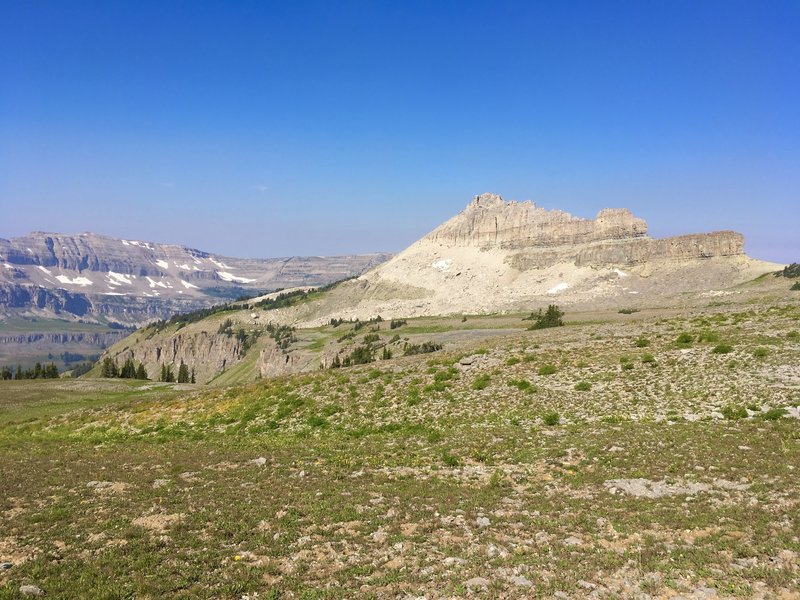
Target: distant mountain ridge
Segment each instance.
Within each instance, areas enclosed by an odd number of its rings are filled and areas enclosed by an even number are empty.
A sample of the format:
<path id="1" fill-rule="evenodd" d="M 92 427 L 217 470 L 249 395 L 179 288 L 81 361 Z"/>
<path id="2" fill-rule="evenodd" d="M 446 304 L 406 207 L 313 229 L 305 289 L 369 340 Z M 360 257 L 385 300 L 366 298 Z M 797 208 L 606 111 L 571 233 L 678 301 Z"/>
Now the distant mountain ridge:
<path id="1" fill-rule="evenodd" d="M 215 304 L 244 295 L 291 287 L 322 285 L 356 275 L 385 261 L 391 255 L 383 253 L 330 257 L 294 257 L 259 259 L 246 259 L 223 256 L 183 246 L 122 239 L 90 233 L 76 235 L 34 232 L 11 240 L 0 239 L 0 315 L 18 315 L 69 318 L 137 325 L 159 318 Z"/>

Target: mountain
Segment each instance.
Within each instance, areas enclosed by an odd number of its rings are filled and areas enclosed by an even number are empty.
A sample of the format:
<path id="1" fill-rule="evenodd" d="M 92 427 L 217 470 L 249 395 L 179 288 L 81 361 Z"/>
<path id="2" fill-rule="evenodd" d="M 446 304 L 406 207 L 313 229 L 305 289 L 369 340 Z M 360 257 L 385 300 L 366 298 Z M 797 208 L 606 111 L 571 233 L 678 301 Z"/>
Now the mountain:
<path id="1" fill-rule="evenodd" d="M 356 275 L 386 260 L 390 255 L 381 253 L 333 257 L 298 257 L 263 259 L 247 259 L 227 257 L 181 246 L 121 239 L 89 233 L 74 235 L 35 232 L 12 240 L 0 239 L 0 316 L 19 316 L 50 317 L 135 325 L 223 302 L 244 295 L 252 295 L 286 287 L 321 285 Z"/>
<path id="2" fill-rule="evenodd" d="M 654 296 L 662 297 L 729 287 L 782 266 L 750 258 L 744 253 L 744 238 L 739 232 L 723 231 L 658 239 L 648 238 L 646 222 L 625 209 L 604 209 L 593 219 L 582 219 L 563 211 L 542 209 L 531 202 L 507 202 L 494 193 L 476 196 L 464 210 L 397 255 L 340 288 L 346 301 L 337 303 L 331 298 L 331 310 L 341 312 L 340 316 L 364 318 L 374 314 L 412 316 L 521 310 L 551 302 L 568 305 L 606 305 L 644 301 Z"/>
<path id="3" fill-rule="evenodd" d="M 281 300 L 275 296 L 242 302 L 223 313 L 177 317 L 166 326 L 144 328 L 111 348 L 106 355 L 121 364 L 128 360 L 143 364 L 151 375 L 184 362 L 196 371 L 198 382 L 226 383 L 329 366 L 360 343 L 369 344 L 364 336 L 377 336 L 379 344 L 422 344 L 437 330 L 448 332 L 433 340 L 437 344 L 457 331 L 460 314 L 526 313 L 554 302 L 570 311 L 601 309 L 616 315 L 619 309 L 636 306 L 681 307 L 688 303 L 707 304 L 715 297 L 743 293 L 742 285 L 765 273 L 778 270 L 780 266 L 747 257 L 742 234 L 727 231 L 654 239 L 647 236 L 647 224 L 625 209 L 603 209 L 595 219 L 582 219 L 559 210 L 545 210 L 530 202 L 506 202 L 496 194 L 485 194 L 475 197 L 464 210 L 397 255 L 351 280 L 342 282 L 325 291 L 309 293 L 299 291 Z M 365 330 L 351 320 L 365 321 L 379 316 L 383 319 L 459 315 L 443 327 L 431 323 L 390 332 L 383 321 L 373 320 Z M 404 345 L 393 352 L 405 352 Z"/>

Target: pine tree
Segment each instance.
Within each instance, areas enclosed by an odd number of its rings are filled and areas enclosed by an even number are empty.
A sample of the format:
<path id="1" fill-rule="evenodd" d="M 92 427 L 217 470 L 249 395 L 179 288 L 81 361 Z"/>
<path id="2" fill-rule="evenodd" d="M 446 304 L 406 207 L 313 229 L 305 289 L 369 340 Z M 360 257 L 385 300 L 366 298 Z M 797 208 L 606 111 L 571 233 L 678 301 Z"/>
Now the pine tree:
<path id="1" fill-rule="evenodd" d="M 105 357 L 103 361 L 101 369 L 101 373 L 102 377 L 107 378 L 113 378 L 118 377 L 119 373 L 118 368 L 116 362 L 109 357 Z"/>
<path id="2" fill-rule="evenodd" d="M 162 365 L 161 377 L 161 381 L 166 382 L 175 382 L 175 378 L 172 369 L 172 365 Z"/>
<path id="3" fill-rule="evenodd" d="M 143 363 L 140 363 L 136 370 L 136 373 L 135 378 L 140 380 L 144 380 L 148 379 L 146 370 Z"/>
<path id="4" fill-rule="evenodd" d="M 189 383 L 189 370 L 186 364 L 182 361 L 181 361 L 178 372 L 178 376 L 177 381 L 179 383 Z"/>
<path id="5" fill-rule="evenodd" d="M 193 368 L 192 367 L 191 374 L 191 383 L 194 384 L 196 383 L 195 373 L 195 369 Z"/>

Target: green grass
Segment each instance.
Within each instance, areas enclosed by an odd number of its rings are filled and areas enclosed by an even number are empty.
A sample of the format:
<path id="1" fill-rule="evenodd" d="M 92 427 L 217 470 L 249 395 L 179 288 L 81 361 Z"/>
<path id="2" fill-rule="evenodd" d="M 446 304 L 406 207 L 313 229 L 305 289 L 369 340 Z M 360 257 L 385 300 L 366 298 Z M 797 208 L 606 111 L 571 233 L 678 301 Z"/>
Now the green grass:
<path id="1" fill-rule="evenodd" d="M 749 597 L 756 588 L 774 597 L 797 586 L 795 566 L 771 558 L 799 551 L 794 520 L 800 497 L 795 466 L 800 463 L 798 423 L 786 409 L 800 401 L 793 386 L 775 383 L 796 364 L 796 341 L 776 333 L 796 329 L 796 311 L 755 306 L 752 313 L 720 323 L 701 313 L 719 335 L 735 344 L 740 358 L 733 370 L 709 352 L 680 353 L 672 342 L 689 318 L 614 325 L 584 325 L 482 340 L 480 362 L 462 372 L 458 358 L 478 353 L 477 342 L 440 352 L 338 370 L 319 371 L 181 393 L 169 385 L 117 380 L 0 382 L 0 560 L 13 553 L 15 565 L 0 576 L 0 599 L 17 598 L 20 584 L 38 584 L 51 598 L 291 598 L 370 598 L 419 596 L 552 597 L 558 591 L 582 598 L 587 580 L 623 598 L 644 593 L 661 598 L 711 586 L 721 595 Z M 625 481 L 659 482 L 668 488 L 702 484 L 705 491 L 652 498 L 634 496 L 623 489 Z M 618 373 L 617 365 L 638 363 L 630 344 L 645 329 L 651 342 L 647 352 L 659 366 Z M 467 593 L 466 581 L 479 575 L 492 581 L 487 593 Z M 776 338 L 764 363 L 753 358 L 766 334 Z M 522 574 L 535 584 L 524 590 L 510 583 L 508 573 Z M 559 365 L 555 373 L 531 383 L 543 364 Z M 749 418 L 745 407 L 775 407 Z M 736 561 L 752 558 L 756 566 L 740 566 Z M 720 403 L 725 419 L 711 418 Z M 574 393 L 585 382 L 592 393 Z"/>

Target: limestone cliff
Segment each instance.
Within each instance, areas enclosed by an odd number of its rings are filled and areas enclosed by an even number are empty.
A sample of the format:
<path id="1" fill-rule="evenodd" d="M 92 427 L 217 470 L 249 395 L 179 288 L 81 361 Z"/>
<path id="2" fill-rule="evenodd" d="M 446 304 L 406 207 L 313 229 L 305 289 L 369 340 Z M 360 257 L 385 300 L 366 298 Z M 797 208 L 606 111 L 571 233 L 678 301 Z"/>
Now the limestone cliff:
<path id="1" fill-rule="evenodd" d="M 594 219 L 579 218 L 561 210 L 546 210 L 531 202 L 507 202 L 494 193 L 476 196 L 465 209 L 399 254 L 341 288 L 339 299 L 329 301 L 331 316 L 362 319 L 379 314 L 385 316 L 412 316 L 528 309 L 556 301 L 563 304 L 614 303 L 644 300 L 655 295 L 674 295 L 732 286 L 778 267 L 749 257 L 744 253 L 744 237 L 730 230 L 657 239 L 647 236 L 647 223 L 624 208 L 603 208 Z M 322 324 L 324 318 L 308 321 Z"/>

